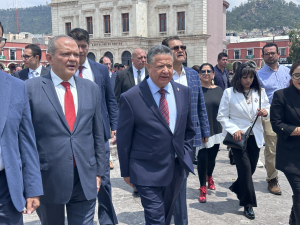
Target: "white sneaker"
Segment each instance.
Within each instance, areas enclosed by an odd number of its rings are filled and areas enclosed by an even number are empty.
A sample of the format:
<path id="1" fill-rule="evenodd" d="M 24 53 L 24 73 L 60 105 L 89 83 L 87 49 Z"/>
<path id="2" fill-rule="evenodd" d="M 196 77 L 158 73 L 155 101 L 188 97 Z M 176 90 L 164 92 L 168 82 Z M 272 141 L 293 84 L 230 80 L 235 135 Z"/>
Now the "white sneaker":
<path id="1" fill-rule="evenodd" d="M 257 163 L 257 168 L 263 168 L 264 166 L 264 165 L 261 160 L 260 157 Z"/>

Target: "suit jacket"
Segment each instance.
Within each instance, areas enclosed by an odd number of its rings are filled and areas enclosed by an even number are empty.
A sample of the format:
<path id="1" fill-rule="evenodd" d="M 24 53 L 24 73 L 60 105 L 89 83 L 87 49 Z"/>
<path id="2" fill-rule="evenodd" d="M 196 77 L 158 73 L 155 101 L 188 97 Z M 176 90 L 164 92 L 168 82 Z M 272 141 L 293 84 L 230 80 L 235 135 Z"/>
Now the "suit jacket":
<path id="1" fill-rule="evenodd" d="M 4 161 L 6 177 L 11 198 L 16 209 L 20 212 L 22 211 L 25 205 L 25 199 L 32 197 L 43 195 L 43 192 L 41 176 L 39 168 L 39 160 L 35 140 L 34 130 L 32 124 L 29 105 L 25 83 L 1 71 L 0 72 L 0 142 L 3 161 Z"/>
<path id="2" fill-rule="evenodd" d="M 217 119 L 221 124 L 223 128 L 223 136 L 227 136 L 226 135 L 228 131 L 232 136 L 236 131 L 241 130 L 245 133 L 249 127 L 254 123 L 255 116 L 252 117 L 249 111 L 245 98 L 243 94 L 238 92 L 234 92 L 232 87 L 225 89 L 222 97 L 219 108 Z M 259 117 L 256 122 L 253 131 L 256 141 L 258 147 L 261 148 L 264 142 L 262 121 L 262 117 Z M 265 91 L 262 87 L 261 92 L 261 108 L 268 110 L 268 115 L 266 118 L 270 118 L 270 105 Z M 259 108 L 259 95 L 257 91 L 252 91 L 252 108 L 256 113 Z"/>
<path id="3" fill-rule="evenodd" d="M 98 63 L 89 59 L 88 59 L 92 70 L 95 77 L 95 81 L 98 86 L 99 86 L 101 93 L 102 98 L 101 107 L 101 112 L 103 121 L 104 131 L 104 135 L 105 141 L 106 141 L 112 137 L 110 133 L 111 129 L 113 131 L 117 129 L 118 111 L 118 106 L 110 80 L 109 74 L 106 66 Z"/>
<path id="4" fill-rule="evenodd" d="M 215 75 L 214 80 L 214 84 L 221 87 L 223 90 L 224 92 L 225 88 L 225 84 L 223 78 L 222 72 L 217 66 L 217 64 L 214 68 Z M 227 87 L 231 87 L 230 80 L 229 82 L 229 77 L 227 69 L 225 68 L 224 70 L 226 74 L 227 80 Z"/>
<path id="5" fill-rule="evenodd" d="M 300 97 L 297 89 L 292 85 L 284 89 L 279 90 L 274 93 L 271 108 L 270 119 L 274 132 L 277 133 L 276 161 L 276 168 L 286 173 L 296 174 L 300 177 L 300 155 L 299 151 L 300 145 L 300 136 L 289 136 L 300 124 Z"/>
<path id="6" fill-rule="evenodd" d="M 87 200 L 93 199 L 97 197 L 96 176 L 104 176 L 106 168 L 103 125 L 101 117 L 101 94 L 99 88 L 95 83 L 85 79 L 74 77 L 76 83 L 78 98 L 78 110 L 72 134 L 71 133 L 60 103 L 49 72 L 48 74 L 32 79 L 26 80 L 33 124 L 36 136 L 36 140 L 40 161 L 40 168 L 42 176 L 44 196 L 40 199 L 46 203 L 55 204 L 66 204 L 69 200 L 71 196 L 73 188 L 73 154 L 75 159 L 83 191 Z"/>
<path id="7" fill-rule="evenodd" d="M 114 90 L 115 86 L 115 82 L 117 74 L 117 72 L 116 72 L 112 73 L 112 74 L 110 79 L 113 90 Z"/>
<path id="8" fill-rule="evenodd" d="M 175 152 L 181 165 L 185 170 L 193 172 L 193 167 L 192 160 L 190 155 L 192 151 L 192 141 L 195 135 L 191 115 L 190 92 L 189 88 L 171 81 L 173 88 L 176 102 L 177 112 L 177 117 L 174 134 L 171 131 L 155 102 L 146 79 L 144 79 L 141 83 L 120 96 L 120 110 L 117 133 L 117 145 L 119 157 L 121 173 L 121 177 L 130 177 L 130 180 L 133 184 L 145 186 L 167 186 L 174 177 L 169 174 L 173 174 L 175 162 Z M 178 87 L 180 91 L 176 91 Z"/>
<path id="9" fill-rule="evenodd" d="M 114 90 L 116 99 L 119 107 L 120 107 L 120 95 L 135 86 L 135 83 L 133 71 L 133 67 L 131 65 L 130 67 L 122 71 L 118 71 L 117 74 L 115 81 L 115 85 Z M 145 77 L 148 76 L 148 72 L 146 66 L 145 69 Z"/>
<path id="10" fill-rule="evenodd" d="M 26 68 L 20 71 L 17 71 L 11 75 L 13 76 L 20 79 L 24 81 L 30 78 L 28 77 L 29 69 L 29 68 Z M 47 74 L 50 70 L 50 69 L 43 66 L 42 67 L 42 68 L 40 76 Z"/>
<path id="11" fill-rule="evenodd" d="M 191 90 L 191 102 L 192 106 L 191 110 L 192 116 L 192 120 L 194 125 L 194 129 L 196 133 L 196 136 L 194 140 L 193 147 L 197 147 L 202 145 L 202 137 L 210 137 L 210 129 L 207 114 L 204 98 L 200 80 L 198 73 L 194 70 L 190 68 L 186 67 L 184 67 L 186 74 L 188 85 L 188 86 Z"/>

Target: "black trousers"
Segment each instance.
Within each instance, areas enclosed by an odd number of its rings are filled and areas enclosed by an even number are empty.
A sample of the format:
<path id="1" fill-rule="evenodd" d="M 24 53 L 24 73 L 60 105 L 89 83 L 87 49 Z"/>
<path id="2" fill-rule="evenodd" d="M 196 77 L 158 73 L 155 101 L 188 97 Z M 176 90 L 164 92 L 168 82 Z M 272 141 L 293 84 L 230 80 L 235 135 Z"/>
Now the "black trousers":
<path id="1" fill-rule="evenodd" d="M 212 176 L 213 171 L 215 167 L 216 159 L 219 149 L 220 144 L 215 144 L 214 146 L 210 148 L 206 148 L 199 150 L 197 158 L 198 160 L 198 165 L 197 165 L 199 181 L 200 182 L 200 186 L 206 186 L 206 176 Z"/>
<path id="2" fill-rule="evenodd" d="M 249 207 L 257 207 L 256 197 L 253 183 L 252 176 L 254 174 L 259 157 L 260 148 L 258 148 L 255 139 L 254 135 L 250 135 L 247 144 L 247 148 L 244 150 L 232 148 L 233 155 L 236 165 L 238 176 L 237 180 L 231 185 L 230 190 L 237 194 L 237 196 L 240 201 L 240 206 Z"/>
<path id="3" fill-rule="evenodd" d="M 285 173 L 285 175 L 293 191 L 294 196 L 295 195 L 300 196 L 300 176 L 295 174 L 293 174 Z"/>

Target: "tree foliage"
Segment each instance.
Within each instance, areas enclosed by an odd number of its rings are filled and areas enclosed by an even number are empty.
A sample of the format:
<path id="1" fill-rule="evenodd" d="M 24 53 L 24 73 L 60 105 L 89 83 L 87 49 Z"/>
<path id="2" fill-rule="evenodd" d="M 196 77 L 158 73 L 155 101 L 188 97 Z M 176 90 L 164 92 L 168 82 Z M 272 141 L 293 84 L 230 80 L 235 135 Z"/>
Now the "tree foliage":
<path id="1" fill-rule="evenodd" d="M 47 6 L 37 6 L 33 7 L 23 8 L 18 9 L 19 19 L 19 32 L 29 32 L 35 34 L 51 34 L 52 32 L 51 7 Z M 16 9 L 0 9 L 0 20 L 4 27 L 4 32 L 6 33 L 10 32 L 13 33 L 17 33 L 16 13 Z"/>
<path id="2" fill-rule="evenodd" d="M 257 1 L 252 1 L 233 8 L 232 11 L 227 11 L 227 30 L 231 30 L 240 31 L 247 30 L 249 31 L 255 29 L 263 30 L 267 28 L 281 28 L 285 27 L 294 28 L 300 23 L 300 19 L 299 15 L 300 11 L 300 5 L 298 5 L 293 2 L 289 2 L 289 3 L 284 0 L 255 0 Z"/>
<path id="3" fill-rule="evenodd" d="M 226 68 L 228 71 L 232 71 L 233 69 L 233 64 L 229 62 L 228 62 L 226 66 Z"/>
<path id="4" fill-rule="evenodd" d="M 289 39 L 290 43 L 289 60 L 293 63 L 300 59 L 300 41 L 299 37 L 300 33 L 299 29 L 294 29 L 289 32 Z"/>

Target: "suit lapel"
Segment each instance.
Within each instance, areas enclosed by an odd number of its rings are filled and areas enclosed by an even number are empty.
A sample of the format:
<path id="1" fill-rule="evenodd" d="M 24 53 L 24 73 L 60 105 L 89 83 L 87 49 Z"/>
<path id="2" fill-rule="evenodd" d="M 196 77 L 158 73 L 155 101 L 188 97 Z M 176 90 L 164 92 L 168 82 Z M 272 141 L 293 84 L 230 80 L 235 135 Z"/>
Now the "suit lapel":
<path id="1" fill-rule="evenodd" d="M 42 65 L 41 76 L 47 74 L 49 72 L 48 69 L 47 69 L 43 66 Z"/>
<path id="2" fill-rule="evenodd" d="M 177 86 L 175 82 L 171 81 L 171 85 L 172 85 L 175 98 L 177 111 L 176 123 L 175 125 L 174 134 L 175 134 L 179 125 L 181 117 L 182 111 L 181 113 L 182 108 L 181 103 L 183 100 L 184 99 L 181 99 L 180 89 L 178 88 L 177 90 Z"/>
<path id="3" fill-rule="evenodd" d="M 101 80 L 100 69 L 99 69 L 95 66 L 94 62 L 89 59 L 88 60 L 88 61 L 90 65 L 90 66 L 95 78 L 95 82 L 100 88 L 101 86 Z"/>
<path id="4" fill-rule="evenodd" d="M 236 92 L 235 93 L 233 92 L 234 95 L 237 101 L 246 113 L 248 116 L 248 117 L 252 119 L 250 115 L 248 107 L 246 102 L 245 99 L 244 95 L 242 93 Z"/>
<path id="5" fill-rule="evenodd" d="M 253 110 L 256 114 L 257 112 L 257 108 L 258 110 L 260 106 L 259 105 L 259 98 L 258 91 L 256 91 L 252 90 L 252 100 Z M 253 117 L 252 119 L 254 119 Z"/>
<path id="6" fill-rule="evenodd" d="M 28 67 L 27 69 L 25 69 L 21 71 L 20 72 L 20 79 L 25 81 L 25 80 L 29 79 L 28 75 L 29 71 Z"/>
<path id="7" fill-rule="evenodd" d="M 0 104 L 1 108 L 0 113 L 1 111 L 0 122 L 0 137 L 2 133 L 5 125 L 8 112 L 11 94 L 11 82 L 5 74 L 4 76 L 1 72 L 0 75 Z"/>
<path id="8" fill-rule="evenodd" d="M 291 99 L 293 106 L 295 109 L 295 110 L 299 117 L 300 119 L 300 106 L 299 95 L 297 89 L 293 86 L 295 85 L 291 85 L 289 88 Z"/>
<path id="9" fill-rule="evenodd" d="M 72 133 L 74 133 L 78 125 L 80 118 L 82 114 L 82 110 L 84 102 L 84 88 L 81 81 L 82 81 L 81 78 L 74 76 L 75 81 L 76 85 L 78 101 L 78 107 L 77 114 L 75 122 Z"/>
<path id="10" fill-rule="evenodd" d="M 44 76 L 41 77 L 42 81 L 42 87 L 49 100 L 53 106 L 57 113 L 61 119 L 63 123 L 69 132 L 70 132 L 70 129 L 63 112 L 62 107 L 59 101 L 54 85 L 51 78 L 50 72 Z"/>
<path id="11" fill-rule="evenodd" d="M 128 70 L 127 76 L 128 76 L 130 82 L 132 87 L 136 86 L 135 85 L 134 77 L 133 72 L 133 67 L 130 67 Z"/>
<path id="12" fill-rule="evenodd" d="M 141 96 L 144 100 L 148 106 L 154 114 L 162 123 L 168 130 L 172 135 L 172 131 L 171 131 L 169 126 L 159 110 L 148 85 L 146 77 L 140 84 L 139 86 L 140 88 L 140 94 Z"/>
<path id="13" fill-rule="evenodd" d="M 186 67 L 184 67 L 185 73 L 186 71 L 186 75 L 188 86 L 188 88 L 189 86 L 191 90 L 192 89 L 193 83 L 193 81 L 190 75 L 189 69 Z"/>

